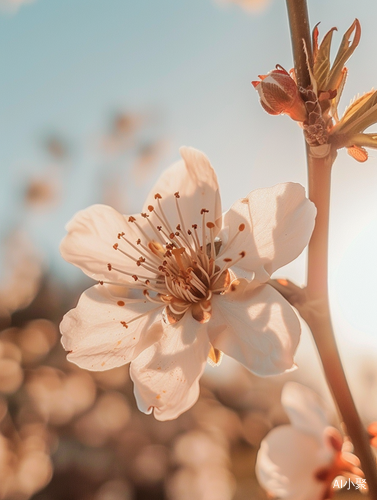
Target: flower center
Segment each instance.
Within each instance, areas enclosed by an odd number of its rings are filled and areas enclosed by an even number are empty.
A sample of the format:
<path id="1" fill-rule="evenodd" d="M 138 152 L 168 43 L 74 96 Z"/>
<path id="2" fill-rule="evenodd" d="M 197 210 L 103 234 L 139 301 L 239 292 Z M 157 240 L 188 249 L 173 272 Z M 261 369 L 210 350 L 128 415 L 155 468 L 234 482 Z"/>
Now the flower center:
<path id="1" fill-rule="evenodd" d="M 113 248 L 135 262 L 142 272 L 132 274 L 108 264 L 108 268 L 133 277 L 135 281 L 133 288 L 141 288 L 145 297 L 150 301 L 158 303 L 165 307 L 163 317 L 166 322 L 175 323 L 191 308 L 192 315 L 198 322 L 207 322 L 211 316 L 211 299 L 214 294 L 224 293 L 228 288 L 234 276 L 229 268 L 245 256 L 245 252 L 240 252 L 236 259 L 226 258 L 220 263 L 218 258 L 222 243 L 216 236 L 216 227 L 214 222 L 205 220 L 209 211 L 205 208 L 201 208 L 201 225 L 191 224 L 187 230 L 180 206 L 180 196 L 178 191 L 175 195 L 175 205 L 178 222 L 174 229 L 162 207 L 160 193 L 155 195 L 157 206 L 148 205 L 148 213 L 141 213 L 142 223 L 132 216 L 128 220 L 134 230 L 135 239 L 134 241 L 123 232 L 118 234 L 118 242 L 114 244 Z M 240 224 L 237 235 L 245 229 L 245 224 Z"/>

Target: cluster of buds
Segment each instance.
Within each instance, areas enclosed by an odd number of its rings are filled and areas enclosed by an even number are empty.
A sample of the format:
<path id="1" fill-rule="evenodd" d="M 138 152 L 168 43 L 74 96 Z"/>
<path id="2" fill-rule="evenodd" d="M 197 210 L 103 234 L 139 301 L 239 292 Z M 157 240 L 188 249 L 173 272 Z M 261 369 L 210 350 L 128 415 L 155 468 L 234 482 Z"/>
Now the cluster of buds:
<path id="1" fill-rule="evenodd" d="M 332 28 L 325 36 L 322 42 L 318 43 L 319 34 L 318 25 L 313 29 L 312 43 L 313 47 L 310 55 L 310 47 L 305 47 L 307 55 L 307 64 L 311 82 L 307 88 L 303 88 L 297 85 L 293 70 L 289 73 L 279 66 L 274 70 L 265 75 L 259 77 L 260 81 L 251 82 L 259 94 L 262 106 L 270 114 L 286 114 L 301 124 L 312 156 L 319 157 L 325 157 L 332 151 L 345 147 L 350 155 L 360 162 L 367 161 L 368 154 L 364 147 L 377 148 L 377 134 L 369 133 L 364 133 L 365 129 L 377 122 L 377 91 L 373 90 L 355 99 L 346 110 L 343 116 L 339 119 L 338 112 L 338 106 L 348 72 L 345 64 L 356 48 L 360 40 L 361 32 L 360 22 L 356 19 L 344 35 L 334 62 L 330 65 L 330 52 L 333 33 L 337 28 Z"/>

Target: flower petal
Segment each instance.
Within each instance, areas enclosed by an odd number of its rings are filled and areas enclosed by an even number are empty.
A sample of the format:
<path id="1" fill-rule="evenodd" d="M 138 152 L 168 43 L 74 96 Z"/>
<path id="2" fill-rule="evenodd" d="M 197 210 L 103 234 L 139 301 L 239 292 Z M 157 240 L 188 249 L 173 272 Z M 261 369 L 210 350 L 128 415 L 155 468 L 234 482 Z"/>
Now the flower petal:
<path id="1" fill-rule="evenodd" d="M 169 420 L 175 418 L 195 404 L 199 395 L 199 380 L 205 367 L 210 346 L 206 329 L 206 324 L 202 324 L 193 319 L 190 310 L 178 323 L 165 325 L 163 335 L 159 341 L 144 351 L 131 363 L 130 374 L 134 384 L 134 391 L 139 409 L 146 413 L 151 413 L 154 408 L 154 417 L 159 420 Z"/>
<path id="2" fill-rule="evenodd" d="M 302 431 L 314 435 L 322 441 L 324 431 L 329 425 L 328 415 L 324 403 L 314 391 L 300 384 L 293 382 L 287 382 L 284 387 L 282 393 L 282 403 L 287 414 L 293 426 Z"/>
<path id="3" fill-rule="evenodd" d="M 145 349 L 158 340 L 162 334 L 162 307 L 143 299 L 137 300 L 116 296 L 111 293 L 111 288 L 105 285 L 96 285 L 85 291 L 81 296 L 77 306 L 65 315 L 60 325 L 62 336 L 62 343 L 65 349 L 70 351 L 67 358 L 82 368 L 99 371 L 105 370 L 126 364 L 136 357 Z"/>
<path id="4" fill-rule="evenodd" d="M 174 231 L 179 223 L 182 228 L 191 229 L 192 224 L 197 224 L 201 228 L 203 218 L 200 210 L 205 209 L 209 211 L 206 215 L 206 220 L 215 223 L 221 218 L 221 202 L 217 177 L 207 157 L 201 152 L 193 148 L 183 147 L 179 149 L 183 159 L 163 172 L 147 198 L 143 211 L 148 213 L 148 207 L 153 206 L 158 212 L 158 206 L 155 197 L 156 193 L 161 196 L 160 205 L 170 224 L 170 228 Z M 177 211 L 175 193 L 179 192 L 180 197 L 177 201 L 181 212 L 182 219 Z"/>
<path id="5" fill-rule="evenodd" d="M 254 283 L 250 283 L 245 280 L 240 280 L 238 285 L 232 284 L 229 292 L 222 295 L 214 295 L 212 299 L 212 315 L 208 327 L 210 340 L 214 347 L 239 361 L 251 371 L 256 374 L 262 376 L 279 374 L 293 367 L 293 357 L 299 341 L 300 331 L 300 323 L 292 308 L 286 300 L 268 284 L 255 287 Z"/>
<path id="6" fill-rule="evenodd" d="M 293 183 L 285 183 L 269 188 L 255 190 L 245 198 L 237 201 L 223 217 L 223 229 L 219 236 L 224 242 L 231 242 L 242 224 L 246 228 L 238 234 L 234 240 L 223 251 L 220 258 L 236 258 L 241 251 L 245 251 L 245 256 L 236 266 L 243 271 L 242 276 L 249 278 L 254 271 L 257 281 L 265 282 L 274 271 L 296 258 L 303 250 L 308 243 L 313 230 L 316 211 L 315 205 L 305 197 L 305 190 L 301 185 Z"/>
<path id="7" fill-rule="evenodd" d="M 118 233 L 125 233 L 125 237 L 135 244 L 138 236 L 134 233 L 132 225 L 127 221 L 126 217 L 107 205 L 94 205 L 86 209 L 78 212 L 66 226 L 68 233 L 61 243 L 60 250 L 64 259 L 82 269 L 84 273 L 96 280 L 109 280 L 121 283 L 135 283 L 132 274 L 138 274 L 140 269 L 136 264 L 136 260 L 141 256 L 131 246 L 118 238 Z M 132 256 L 134 260 L 127 257 L 119 251 L 114 249 L 114 243 L 123 244 L 125 251 Z M 113 269 L 119 269 L 131 274 L 126 275 Z M 110 262 L 112 269 L 107 268 Z"/>
<path id="8" fill-rule="evenodd" d="M 306 434 L 286 424 L 272 430 L 262 442 L 257 458 L 256 467 L 256 474 L 259 482 L 272 496 L 292 500 L 322 500 L 324 493 L 328 486 L 327 482 L 319 481 L 315 476 L 316 472 L 331 464 L 335 454 L 328 453 L 324 454 L 317 440 L 311 435 Z"/>

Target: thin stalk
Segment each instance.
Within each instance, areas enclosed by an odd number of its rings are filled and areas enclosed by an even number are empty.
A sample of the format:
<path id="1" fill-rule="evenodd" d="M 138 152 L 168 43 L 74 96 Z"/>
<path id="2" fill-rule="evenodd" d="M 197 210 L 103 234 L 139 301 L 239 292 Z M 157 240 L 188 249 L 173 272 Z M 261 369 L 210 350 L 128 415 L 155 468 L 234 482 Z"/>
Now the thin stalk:
<path id="1" fill-rule="evenodd" d="M 328 383 L 342 419 L 354 446 L 355 453 L 359 457 L 369 490 L 370 499 L 377 500 L 377 472 L 375 460 L 371 450 L 367 433 L 362 424 L 355 405 L 344 373 L 331 322 L 328 291 L 328 241 L 331 179 L 331 170 L 336 154 L 330 153 L 326 158 L 315 158 L 311 156 L 307 147 L 308 176 L 309 184 L 309 197 L 317 207 L 317 215 L 315 228 L 309 245 L 308 256 L 308 280 L 306 289 L 307 305 L 303 316 L 311 330 L 317 347 Z M 304 87 L 308 86 L 310 81 L 307 66 L 303 62 L 306 58 L 303 48 L 303 39 L 309 48 L 310 38 L 308 15 L 306 0 L 287 0 L 288 15 L 290 24 L 292 43 L 297 81 Z"/>

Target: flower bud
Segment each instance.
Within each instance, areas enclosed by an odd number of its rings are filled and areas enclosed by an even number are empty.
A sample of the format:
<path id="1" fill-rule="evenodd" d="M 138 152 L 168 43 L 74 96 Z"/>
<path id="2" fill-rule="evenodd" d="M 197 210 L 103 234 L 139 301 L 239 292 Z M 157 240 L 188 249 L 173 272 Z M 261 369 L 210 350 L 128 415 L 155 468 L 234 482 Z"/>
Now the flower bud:
<path id="1" fill-rule="evenodd" d="M 303 122 L 307 117 L 307 113 L 304 102 L 301 97 L 296 83 L 286 70 L 277 65 L 277 69 L 273 70 L 266 75 L 259 75 L 260 81 L 252 81 L 253 86 L 255 87 L 259 94 L 262 107 L 270 114 L 274 115 L 283 114 L 287 114 L 294 120 Z"/>

